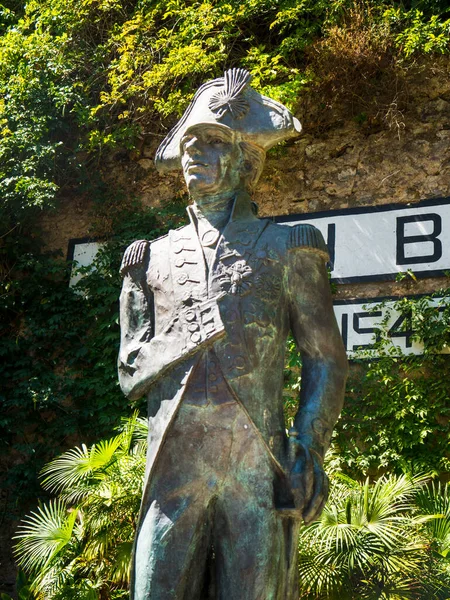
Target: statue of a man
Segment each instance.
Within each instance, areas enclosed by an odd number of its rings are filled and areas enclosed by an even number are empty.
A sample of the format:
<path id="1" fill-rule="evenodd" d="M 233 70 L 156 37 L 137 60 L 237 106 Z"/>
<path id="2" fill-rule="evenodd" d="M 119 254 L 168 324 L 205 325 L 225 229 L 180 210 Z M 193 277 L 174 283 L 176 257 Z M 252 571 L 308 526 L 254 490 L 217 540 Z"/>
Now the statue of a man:
<path id="1" fill-rule="evenodd" d="M 300 124 L 284 106 L 249 88 L 250 75 L 244 69 L 230 69 L 223 77 L 204 84 L 175 128 L 170 132 L 155 155 L 159 169 L 182 168 L 192 204 L 188 209 L 190 223 L 154 241 L 136 241 L 126 250 L 122 265 L 120 383 L 128 398 L 148 397 L 150 431 L 146 477 L 133 557 L 131 597 L 135 600 L 198 600 L 206 598 L 225 600 L 293 600 L 297 598 L 297 533 L 302 520 L 308 523 L 320 514 L 327 496 L 327 479 L 322 466 L 333 428 L 341 410 L 347 369 L 346 356 L 334 316 L 326 269 L 327 249 L 320 232 L 311 225 L 283 226 L 257 217 L 250 195 L 260 175 L 268 147 L 300 133 Z M 283 409 L 283 375 L 286 341 L 291 332 L 302 355 L 302 383 L 300 407 L 292 429 L 286 434 Z"/>

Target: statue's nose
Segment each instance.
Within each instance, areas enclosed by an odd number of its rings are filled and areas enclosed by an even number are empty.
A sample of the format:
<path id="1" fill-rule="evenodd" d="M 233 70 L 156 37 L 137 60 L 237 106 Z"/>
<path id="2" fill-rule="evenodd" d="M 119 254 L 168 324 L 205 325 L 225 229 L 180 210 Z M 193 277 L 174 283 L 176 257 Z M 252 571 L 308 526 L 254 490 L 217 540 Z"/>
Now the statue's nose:
<path id="1" fill-rule="evenodd" d="M 200 153 L 201 150 L 200 147 L 199 141 L 197 137 L 194 137 L 184 144 L 184 149 L 188 154 L 192 156 Z"/>

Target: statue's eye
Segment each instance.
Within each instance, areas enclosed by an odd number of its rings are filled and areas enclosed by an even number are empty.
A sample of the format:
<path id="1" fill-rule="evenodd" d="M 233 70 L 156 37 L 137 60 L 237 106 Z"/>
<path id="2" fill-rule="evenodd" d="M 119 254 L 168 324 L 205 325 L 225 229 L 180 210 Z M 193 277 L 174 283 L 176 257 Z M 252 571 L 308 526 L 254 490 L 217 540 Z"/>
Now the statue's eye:
<path id="1" fill-rule="evenodd" d="M 181 142 L 181 147 L 182 151 L 185 151 L 187 144 L 193 139 L 191 138 L 183 138 Z"/>
<path id="2" fill-rule="evenodd" d="M 210 138 L 210 141 L 209 139 L 208 143 L 213 145 L 224 144 L 224 140 L 220 138 Z"/>

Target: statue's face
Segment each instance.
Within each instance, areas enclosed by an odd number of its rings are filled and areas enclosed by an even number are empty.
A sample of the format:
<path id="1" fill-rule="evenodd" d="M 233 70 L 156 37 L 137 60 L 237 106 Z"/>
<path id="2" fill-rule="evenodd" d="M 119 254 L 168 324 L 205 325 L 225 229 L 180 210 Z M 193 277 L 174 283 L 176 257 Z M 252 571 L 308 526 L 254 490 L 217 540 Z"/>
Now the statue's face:
<path id="1" fill-rule="evenodd" d="M 181 159 L 184 176 L 191 197 L 199 203 L 203 197 L 236 191 L 240 184 L 242 155 L 239 145 L 234 139 L 233 132 L 213 125 L 200 125 L 189 129 L 183 137 L 181 143 L 182 155 Z"/>

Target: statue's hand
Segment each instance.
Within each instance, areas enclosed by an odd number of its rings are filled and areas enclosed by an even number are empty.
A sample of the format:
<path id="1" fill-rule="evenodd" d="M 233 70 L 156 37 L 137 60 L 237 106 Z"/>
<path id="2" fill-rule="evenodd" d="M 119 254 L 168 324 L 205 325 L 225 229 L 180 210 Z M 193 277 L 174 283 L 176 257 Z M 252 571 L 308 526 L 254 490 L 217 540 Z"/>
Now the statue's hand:
<path id="1" fill-rule="evenodd" d="M 297 437 L 289 437 L 291 465 L 289 475 L 291 487 L 294 498 L 295 507 L 301 514 L 305 523 L 308 524 L 318 518 L 327 500 L 329 485 L 328 478 L 323 468 L 323 461 L 320 455 L 314 450 L 310 448 Z"/>

